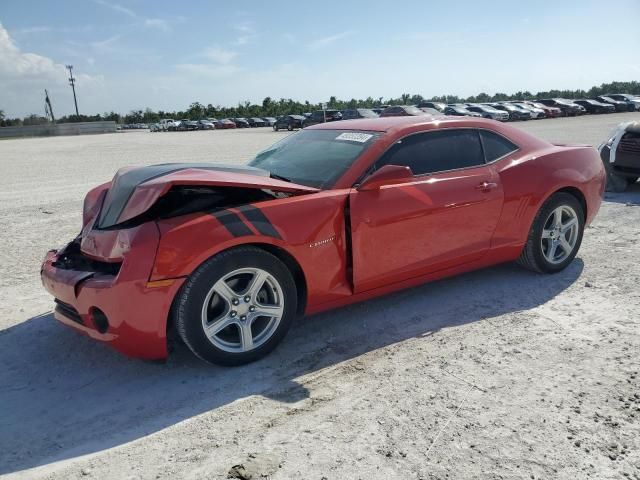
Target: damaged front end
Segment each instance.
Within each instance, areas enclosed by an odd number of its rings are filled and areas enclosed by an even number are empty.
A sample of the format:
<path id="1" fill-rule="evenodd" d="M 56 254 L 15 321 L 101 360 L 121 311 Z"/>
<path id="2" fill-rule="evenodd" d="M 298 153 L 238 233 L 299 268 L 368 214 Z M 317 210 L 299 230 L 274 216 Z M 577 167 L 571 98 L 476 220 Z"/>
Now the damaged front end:
<path id="1" fill-rule="evenodd" d="M 623 192 L 631 184 L 635 183 L 640 177 L 640 122 L 627 122 L 618 125 L 610 135 L 608 140 L 599 145 L 598 149 L 607 173 L 607 183 L 606 187 L 607 191 L 616 192 Z"/>
<path id="2" fill-rule="evenodd" d="M 184 278 L 173 278 L 153 281 L 152 276 L 161 235 L 159 224 L 162 220 L 201 212 L 214 214 L 225 209 L 318 190 L 274 179 L 266 171 L 249 167 L 232 167 L 204 164 L 166 164 L 148 167 L 120 169 L 111 182 L 96 187 L 86 195 L 83 211 L 83 227 L 80 235 L 63 249 L 48 252 L 41 270 L 43 286 L 54 296 L 56 304 L 55 317 L 62 322 L 131 356 L 150 359 L 166 358 L 166 323 L 174 296 L 184 282 Z"/>

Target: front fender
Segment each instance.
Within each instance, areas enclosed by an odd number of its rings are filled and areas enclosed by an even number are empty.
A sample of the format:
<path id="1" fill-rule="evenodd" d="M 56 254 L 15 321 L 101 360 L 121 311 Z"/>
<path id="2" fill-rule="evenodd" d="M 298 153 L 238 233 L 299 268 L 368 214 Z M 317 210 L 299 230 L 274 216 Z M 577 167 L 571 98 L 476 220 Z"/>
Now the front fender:
<path id="1" fill-rule="evenodd" d="M 157 221 L 161 237 L 152 274 L 152 280 L 186 277 L 208 259 L 221 252 L 237 246 L 249 244 L 267 244 L 283 250 L 297 262 L 303 272 L 307 285 L 307 306 L 333 300 L 351 293 L 350 280 L 347 276 L 348 262 L 344 212 L 348 190 L 335 190 L 272 200 L 235 208 L 230 208 L 212 213 L 201 213 Z"/>

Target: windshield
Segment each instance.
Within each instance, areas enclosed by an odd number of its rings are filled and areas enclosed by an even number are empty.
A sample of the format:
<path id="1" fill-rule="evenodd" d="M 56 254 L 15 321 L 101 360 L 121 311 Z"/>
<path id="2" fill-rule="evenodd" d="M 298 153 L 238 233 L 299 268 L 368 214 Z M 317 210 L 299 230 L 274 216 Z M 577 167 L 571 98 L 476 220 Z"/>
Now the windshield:
<path id="1" fill-rule="evenodd" d="M 257 155 L 248 165 L 266 170 L 272 174 L 299 184 L 320 188 L 330 188 L 339 177 L 343 175 L 358 157 L 380 136 L 380 132 L 337 130 L 303 130 L 285 138 Z"/>
<path id="2" fill-rule="evenodd" d="M 413 106 L 409 106 L 404 108 L 406 112 L 412 115 L 424 115 L 424 112 L 419 109 L 418 108 Z"/>
<path id="3" fill-rule="evenodd" d="M 366 118 L 373 118 L 378 117 L 378 114 L 369 109 L 359 109 L 358 111 L 360 114 L 361 115 Z"/>

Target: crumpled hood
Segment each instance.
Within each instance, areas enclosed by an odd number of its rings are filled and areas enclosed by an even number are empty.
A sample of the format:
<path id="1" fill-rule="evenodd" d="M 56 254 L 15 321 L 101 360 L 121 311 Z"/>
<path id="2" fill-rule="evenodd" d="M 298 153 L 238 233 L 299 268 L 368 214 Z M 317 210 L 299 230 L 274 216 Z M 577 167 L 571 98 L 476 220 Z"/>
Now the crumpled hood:
<path id="1" fill-rule="evenodd" d="M 109 228 L 138 216 L 146 211 L 163 195 L 175 185 L 232 187 L 294 193 L 310 193 L 318 191 L 318 189 L 271 178 L 269 171 L 247 166 L 236 166 L 220 164 L 186 163 L 170 163 L 141 167 L 126 167 L 118 170 L 107 192 L 99 215 L 94 226 L 100 229 Z"/>

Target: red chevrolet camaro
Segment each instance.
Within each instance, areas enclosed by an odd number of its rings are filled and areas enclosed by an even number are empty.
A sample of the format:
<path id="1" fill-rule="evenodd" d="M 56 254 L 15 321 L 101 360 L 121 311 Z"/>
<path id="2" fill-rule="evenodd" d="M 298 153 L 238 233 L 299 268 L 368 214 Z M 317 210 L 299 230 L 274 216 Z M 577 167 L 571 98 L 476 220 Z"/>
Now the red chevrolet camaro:
<path id="1" fill-rule="evenodd" d="M 605 183 L 604 167 L 595 149 L 587 146 L 554 145 L 496 121 L 473 118 L 428 116 L 361 119 L 316 125 L 286 137 L 243 166 L 179 163 L 120 169 L 112 181 L 92 189 L 85 198 L 82 231 L 69 245 L 47 253 L 41 272 L 44 287 L 55 297 L 56 319 L 135 358 L 158 359 L 167 357 L 167 330 L 173 327 L 191 350 L 204 360 L 229 365 L 246 363 L 265 355 L 281 341 L 296 317 L 356 302 L 428 281 L 504 262 L 516 261 L 535 272 L 552 273 L 562 270 L 575 258 L 585 229 L 599 210 Z"/>

